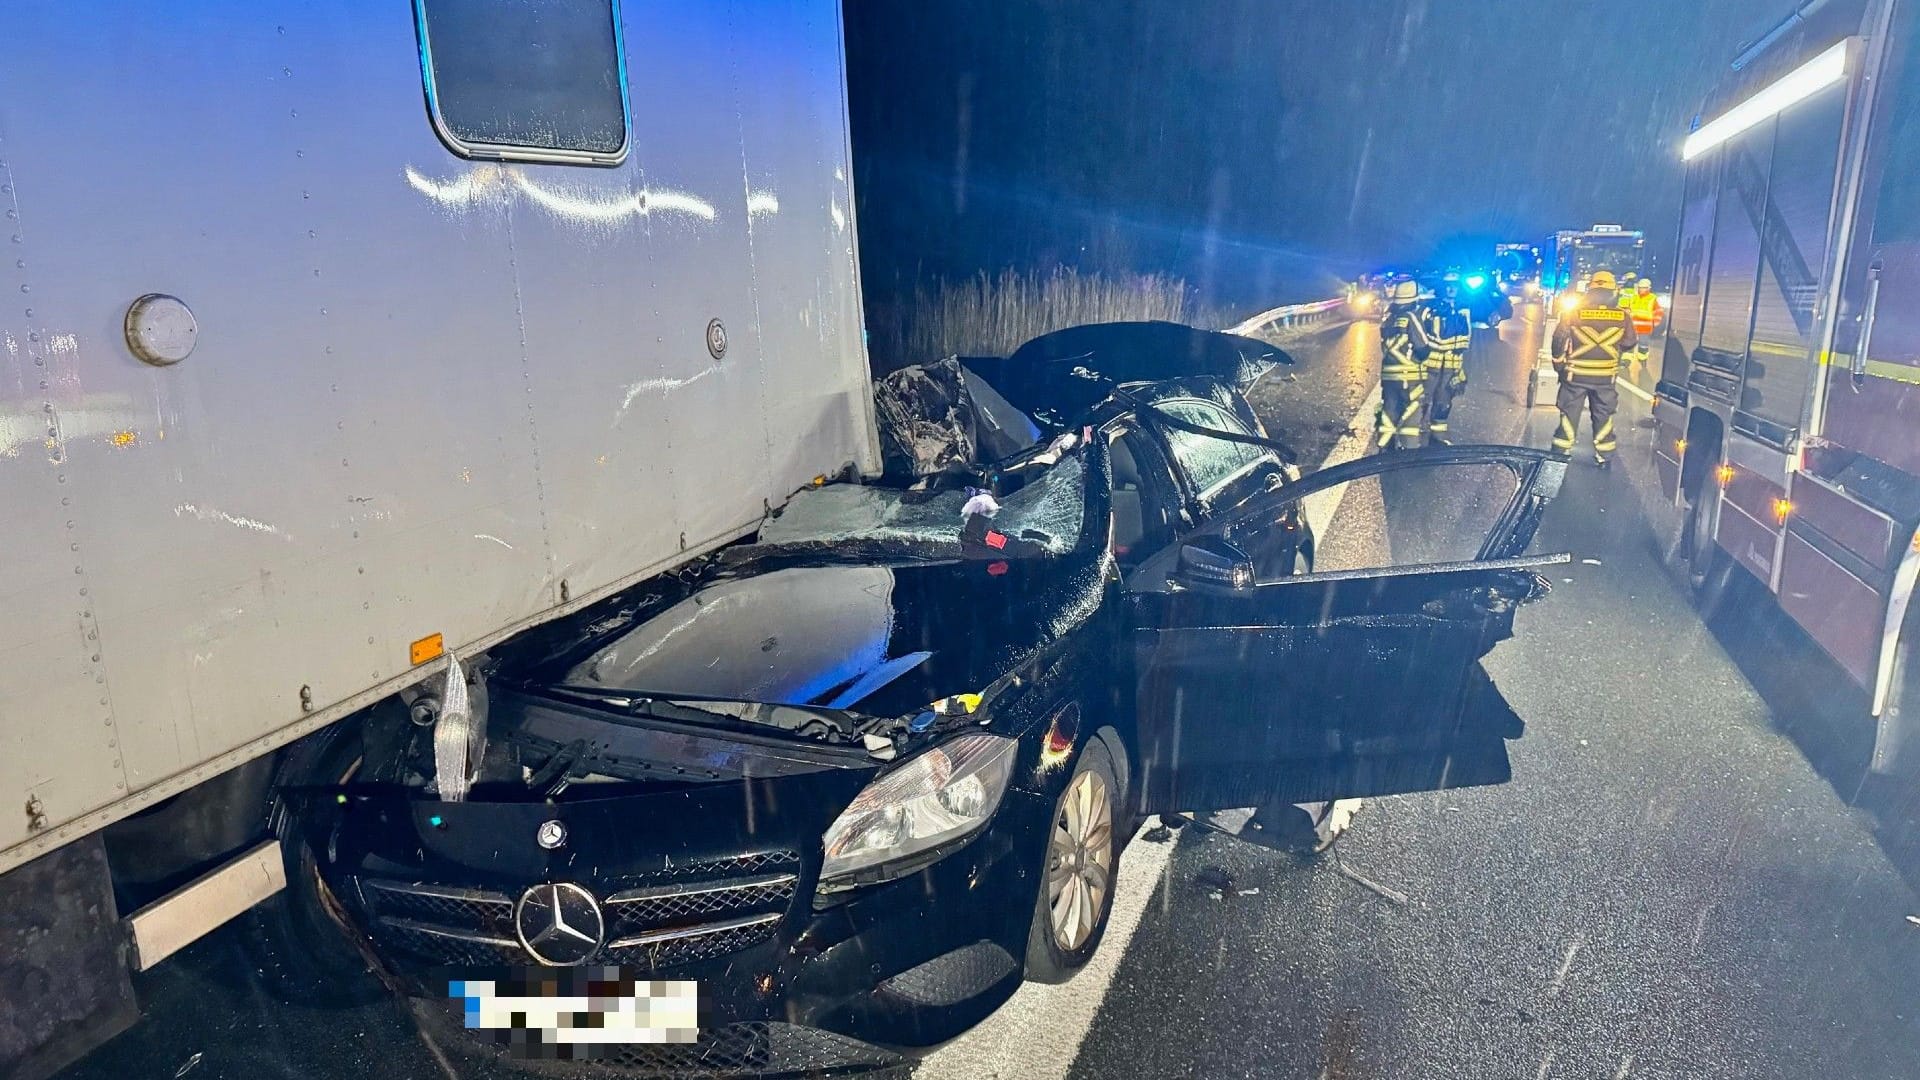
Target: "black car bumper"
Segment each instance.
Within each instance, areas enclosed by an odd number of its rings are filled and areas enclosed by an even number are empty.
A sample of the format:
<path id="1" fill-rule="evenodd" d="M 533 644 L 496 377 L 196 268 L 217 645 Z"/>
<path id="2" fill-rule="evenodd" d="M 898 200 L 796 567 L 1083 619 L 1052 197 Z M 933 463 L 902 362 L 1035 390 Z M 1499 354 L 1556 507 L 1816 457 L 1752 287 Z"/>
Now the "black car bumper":
<path id="1" fill-rule="evenodd" d="M 701 1033 L 697 1044 L 626 1046 L 598 1055 L 608 1063 L 642 1072 L 765 1075 L 881 1069 L 952 1038 L 982 1020 L 1019 986 L 1051 808 L 1040 796 L 1009 790 L 988 828 L 947 856 L 905 878 L 822 898 L 817 888 L 821 823 L 807 814 L 799 827 L 783 829 L 775 812 L 745 830 L 736 828 L 742 800 L 734 793 L 728 820 L 694 829 L 701 808 L 681 804 L 671 819 L 652 818 L 654 795 L 570 805 L 398 802 L 343 814 L 334 834 L 338 858 L 325 877 L 394 985 L 440 1005 L 422 1009 L 448 1027 L 464 1026 L 460 1007 L 449 999 L 449 983 L 481 973 L 536 964 L 516 932 L 515 901 L 530 887 L 563 880 L 591 891 L 604 915 L 603 945 L 583 962 L 616 966 L 641 978 L 696 983 Z M 558 815 L 569 822 L 571 855 L 544 865 L 504 838 L 532 837 L 539 820 Z M 596 815 L 623 821 L 622 842 L 595 846 Z M 448 840 L 456 834 L 493 838 L 488 849 Z M 476 1033 L 469 1048 L 488 1053 L 491 1033 Z M 365 833 L 386 830 L 380 843 L 365 843 Z M 674 844 L 634 839 L 672 835 Z"/>

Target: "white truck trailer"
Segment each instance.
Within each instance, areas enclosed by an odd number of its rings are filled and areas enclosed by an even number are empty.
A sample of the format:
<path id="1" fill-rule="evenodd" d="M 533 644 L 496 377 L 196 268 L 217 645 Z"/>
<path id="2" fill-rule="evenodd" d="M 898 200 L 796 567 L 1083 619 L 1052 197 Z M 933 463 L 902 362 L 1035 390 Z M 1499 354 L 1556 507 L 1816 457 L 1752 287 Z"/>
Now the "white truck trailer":
<path id="1" fill-rule="evenodd" d="M 766 509 L 817 474 L 878 469 L 857 279 L 841 28 L 836 0 L 681 4 L 643 0 L 374 0 L 68 4 L 22 0 L 0 13 L 0 612 L 0 1074 L 48 1071 L 130 1020 L 130 975 L 274 892 L 285 874 L 262 817 L 276 751 L 469 655 L 752 531 Z"/>

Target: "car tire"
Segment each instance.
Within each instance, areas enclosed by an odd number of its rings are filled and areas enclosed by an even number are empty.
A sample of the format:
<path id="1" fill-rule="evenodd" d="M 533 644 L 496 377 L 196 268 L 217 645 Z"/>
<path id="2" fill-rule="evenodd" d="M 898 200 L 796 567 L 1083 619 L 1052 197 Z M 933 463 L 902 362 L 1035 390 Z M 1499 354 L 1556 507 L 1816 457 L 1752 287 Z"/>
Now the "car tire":
<path id="1" fill-rule="evenodd" d="M 1103 739 L 1090 739 L 1054 806 L 1049 822 L 1026 958 L 1026 978 L 1040 983 L 1057 984 L 1070 980 L 1091 958 L 1102 939 L 1112 907 L 1119 852 L 1118 838 L 1114 826 L 1121 798 L 1110 753 Z"/>
<path id="2" fill-rule="evenodd" d="M 1890 752 L 1889 760 L 1876 760 L 1876 768 L 1865 772 L 1852 802 L 1870 808 L 1879 819 L 1879 830 L 1911 834 L 1913 823 L 1920 823 L 1920 742 L 1909 730 L 1920 721 L 1920 606 L 1912 606 L 1894 644 L 1889 697 L 1884 714 L 1867 718 L 1875 727 L 1876 759 L 1883 750 Z M 1877 730 L 1879 724 L 1895 725 L 1888 746 L 1881 743 L 1890 734 Z"/>
<path id="3" fill-rule="evenodd" d="M 1719 607 L 1729 585 L 1733 569 L 1711 538 L 1713 505 L 1710 493 L 1703 489 L 1690 505 L 1683 535 L 1684 570 L 1691 595 L 1697 608 L 1704 617 L 1711 617 Z"/>
<path id="4" fill-rule="evenodd" d="M 282 847 L 287 887 L 249 912 L 243 924 L 242 944 L 270 994 L 288 1003 L 332 1007 L 359 1005 L 378 999 L 384 992 L 364 955 L 353 946 L 342 923 L 329 911 L 338 905 L 319 875 L 317 856 L 297 823 L 295 808 L 283 792 L 301 786 L 339 783 L 351 776 L 360 763 L 362 750 L 358 724 L 350 720 L 294 745 L 282 765 L 269 809 L 269 826 Z"/>

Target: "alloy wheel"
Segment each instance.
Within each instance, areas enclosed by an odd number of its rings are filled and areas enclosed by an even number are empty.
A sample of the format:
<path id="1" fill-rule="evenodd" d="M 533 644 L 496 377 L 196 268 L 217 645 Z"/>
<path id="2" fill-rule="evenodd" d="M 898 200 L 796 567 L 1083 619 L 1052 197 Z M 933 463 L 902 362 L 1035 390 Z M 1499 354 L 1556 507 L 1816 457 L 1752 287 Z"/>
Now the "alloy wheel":
<path id="1" fill-rule="evenodd" d="M 1076 774 L 1062 800 L 1050 836 L 1047 867 L 1047 898 L 1050 914 L 1050 925 L 1056 946 L 1065 951 L 1074 951 L 1086 944 L 1103 915 L 1112 879 L 1113 849 L 1112 807 L 1106 782 L 1100 774 L 1090 770 Z"/>

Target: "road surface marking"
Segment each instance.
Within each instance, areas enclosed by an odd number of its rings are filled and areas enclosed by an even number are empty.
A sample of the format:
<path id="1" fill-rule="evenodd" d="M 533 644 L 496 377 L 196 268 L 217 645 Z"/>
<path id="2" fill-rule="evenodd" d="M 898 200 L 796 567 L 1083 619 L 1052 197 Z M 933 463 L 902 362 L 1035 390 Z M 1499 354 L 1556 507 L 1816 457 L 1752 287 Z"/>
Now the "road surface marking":
<path id="1" fill-rule="evenodd" d="M 1621 388 L 1649 403 L 1654 400 L 1654 395 L 1624 377 L 1616 377 L 1616 384 Z"/>
<path id="2" fill-rule="evenodd" d="M 1556 996 L 1564 987 L 1565 982 L 1577 954 L 1582 946 L 1581 942 L 1576 941 L 1568 947 L 1567 951 L 1558 971 L 1550 984 L 1549 997 Z"/>
<path id="3" fill-rule="evenodd" d="M 1095 954 L 1072 981 L 1057 986 L 1025 982 L 1006 1003 L 976 1027 L 927 1057 L 915 1072 L 916 1080 L 995 1080 L 999 1078 L 1058 1080 L 1066 1076 L 1078 1055 L 1153 895 L 1160 890 L 1177 836 L 1162 844 L 1134 840 L 1122 858 L 1107 928 Z M 1382 393 L 1377 382 L 1319 468 L 1324 469 L 1362 457 L 1373 440 L 1372 418 L 1380 403 Z M 1331 523 L 1350 484 L 1307 497 L 1303 511 L 1317 536 Z"/>
<path id="4" fill-rule="evenodd" d="M 1347 430 L 1330 450 L 1317 471 L 1343 464 L 1363 456 L 1377 435 L 1371 420 L 1381 405 L 1381 388 L 1377 383 L 1349 423 Z M 1308 496 L 1304 501 L 1303 511 L 1316 537 L 1325 535 L 1346 492 L 1351 485 L 1341 485 Z"/>

